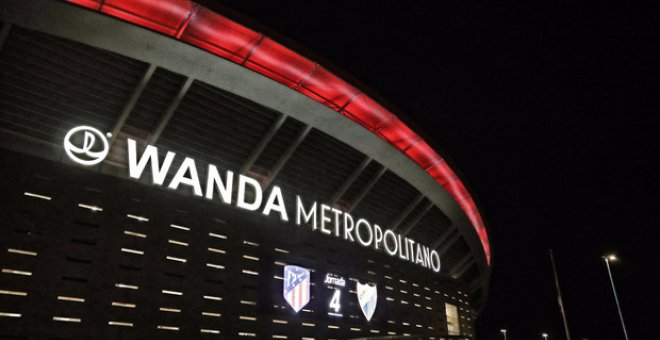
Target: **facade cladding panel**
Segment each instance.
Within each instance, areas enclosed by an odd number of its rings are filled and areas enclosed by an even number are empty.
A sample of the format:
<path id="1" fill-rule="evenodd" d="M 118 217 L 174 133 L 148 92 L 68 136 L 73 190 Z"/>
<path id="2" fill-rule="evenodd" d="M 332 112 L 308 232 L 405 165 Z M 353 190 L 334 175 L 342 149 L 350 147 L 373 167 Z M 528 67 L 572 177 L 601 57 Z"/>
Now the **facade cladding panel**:
<path id="1" fill-rule="evenodd" d="M 36 32 L 30 32 L 16 26 L 5 40 L 0 57 L 4 81 L 2 94 L 3 127 L 9 130 L 53 143 L 60 143 L 60 138 L 74 125 L 65 125 L 72 120 L 77 120 L 77 124 L 88 124 L 104 130 L 110 130 L 120 114 L 122 104 L 127 101 L 133 89 L 148 66 L 144 63 L 104 51 L 98 50 L 85 46 L 72 47 L 72 42 Z M 45 96 L 46 92 L 52 96 Z"/>
<path id="2" fill-rule="evenodd" d="M 446 305 L 456 307 L 461 339 L 474 337 L 473 323 L 486 293 L 480 286 L 485 274 L 474 261 L 475 253 L 446 211 L 402 177 L 367 154 L 311 124 L 181 72 L 37 30 L 3 22 L 0 44 L 0 165 L 2 171 L 0 261 L 0 337 L 21 339 L 138 338 L 220 337 L 295 338 L 360 338 L 413 335 L 423 338 L 448 338 Z M 175 190 L 153 184 L 149 166 L 139 180 L 128 177 L 127 138 L 136 140 L 140 154 L 147 144 L 158 146 L 161 162 L 169 151 L 177 153 L 171 165 L 176 170 L 188 156 L 196 161 L 200 178 L 207 178 L 207 163 L 216 164 L 221 173 L 229 171 L 256 179 L 267 193 L 276 186 L 281 188 L 290 221 L 284 221 L 275 214 L 267 215 L 195 196 L 189 186 Z M 296 194 L 311 202 L 325 203 L 431 247 L 441 254 L 442 269 L 437 273 L 404 260 L 320 232 L 295 221 Z M 223 50 L 230 60 L 250 55 L 242 48 L 256 43 L 253 32 L 192 3 L 183 13 L 196 12 L 192 18 L 163 8 L 161 24 L 150 22 L 141 13 L 151 4 L 139 0 L 129 16 L 122 1 L 106 1 L 102 8 L 95 0 L 78 3 L 128 21 L 142 20 L 142 26 L 194 44 L 209 40 L 205 31 L 183 30 L 193 20 L 241 35 L 230 52 Z M 109 153 L 103 162 L 87 169 L 70 161 L 62 146 L 67 131 L 84 124 L 108 133 Z M 299 91 L 320 100 L 332 92 L 359 93 L 340 81 L 330 87 L 333 76 L 321 67 L 299 59 L 289 70 L 268 76 L 284 83 L 300 84 L 303 74 L 315 73 Z M 282 296 L 285 265 L 297 265 L 310 271 L 311 301 L 296 314 Z M 268 53 L 280 56 L 291 51 L 270 40 L 264 40 L 264 52 L 245 66 L 264 74 L 269 67 Z M 369 321 L 359 304 L 359 283 L 368 283 L 377 288 L 376 309 Z M 368 106 L 368 97 L 345 96 L 347 113 L 356 113 Z M 399 140 L 385 122 L 382 133 L 401 146 L 411 139 L 404 136 Z M 346 282 L 341 286 L 325 282 L 329 273 Z M 169 172 L 163 181 L 170 184 L 175 171 Z M 66 13 L 85 11 L 71 6 Z M 233 187 L 232 202 L 240 194 Z M 210 50 L 230 43 L 219 42 Z"/>
<path id="3" fill-rule="evenodd" d="M 259 141 L 278 116 L 275 112 L 249 104 L 244 100 L 219 89 L 214 88 L 201 82 L 194 81 L 163 133 L 157 144 L 171 150 L 179 150 L 192 157 L 216 164 L 228 169 L 238 169 L 246 160 Z"/>
<path id="4" fill-rule="evenodd" d="M 125 128 L 138 138 L 143 139 L 147 139 L 158 123 L 162 115 L 166 110 L 171 101 L 175 96 L 184 82 L 184 77 L 180 75 L 159 67 L 156 70 L 141 94 L 136 104 L 127 119 Z"/>

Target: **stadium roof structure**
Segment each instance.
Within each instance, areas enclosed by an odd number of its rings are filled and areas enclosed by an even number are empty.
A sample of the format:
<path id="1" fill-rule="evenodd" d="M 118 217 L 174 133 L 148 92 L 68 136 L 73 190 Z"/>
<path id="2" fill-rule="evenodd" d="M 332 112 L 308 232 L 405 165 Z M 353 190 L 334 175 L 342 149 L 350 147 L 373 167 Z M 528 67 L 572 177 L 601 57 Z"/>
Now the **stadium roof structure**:
<path id="1" fill-rule="evenodd" d="M 65 1 L 150 30 L 180 43 L 190 45 L 261 75 L 321 104 L 365 129 L 413 162 L 422 171 L 394 172 L 409 183 L 404 183 L 386 170 L 403 166 L 398 158 L 389 164 L 372 162 L 373 152 L 365 152 L 369 157 L 362 159 L 347 150 L 334 161 L 342 170 L 328 183 L 309 183 L 318 191 L 327 191 L 332 203 L 353 209 L 370 194 L 380 203 L 359 207 L 369 214 L 379 214 L 390 217 L 390 227 L 405 235 L 410 234 L 442 250 L 444 271 L 456 278 L 467 279 L 474 287 L 487 289 L 487 279 L 491 262 L 491 247 L 484 222 L 474 200 L 459 177 L 442 156 L 426 141 L 398 117 L 366 93 L 337 76 L 324 67 L 264 35 L 191 1 L 183 0 L 69 0 Z M 279 175 L 286 178 L 286 164 L 302 157 L 314 158 L 314 154 L 323 149 L 341 153 L 342 149 L 311 128 L 325 125 L 325 130 L 357 150 L 385 150 L 380 146 L 368 146 L 359 138 L 350 138 L 355 128 L 349 127 L 345 133 L 338 130 L 349 125 L 333 117 L 306 116 L 308 126 L 299 126 L 272 112 L 253 106 L 229 95 L 193 81 L 194 74 L 179 86 L 180 79 L 152 64 L 144 73 L 138 66 L 108 57 L 103 63 L 115 63 L 130 77 L 138 78 L 141 90 L 127 88 L 128 93 L 148 94 L 148 81 L 160 81 L 161 93 L 166 92 L 178 104 L 159 108 L 170 115 L 144 141 L 174 145 L 190 145 L 189 141 L 177 137 L 175 132 L 197 133 L 186 123 L 177 118 L 179 105 L 187 106 L 190 115 L 204 111 L 215 114 L 209 107 L 218 104 L 208 99 L 224 97 L 224 105 L 241 107 L 256 113 L 263 121 L 243 121 L 238 109 L 214 118 L 232 120 L 236 126 L 255 129 L 255 135 L 245 134 L 244 141 L 225 141 L 225 159 L 243 171 L 256 172 L 269 182 Z M 150 55 L 163 52 L 149 45 L 160 43 L 151 41 L 141 48 L 122 47 L 120 52 L 111 46 L 125 43 L 128 32 L 114 21 L 90 20 L 85 13 L 67 17 L 69 23 L 47 21 L 37 15 L 23 17 L 17 8 L 34 4 L 18 5 L 13 8 L 16 25 L 46 31 L 141 60 L 149 60 Z M 168 63 L 197 63 L 194 73 L 208 77 L 214 76 L 205 66 L 206 59 L 189 57 L 182 51 L 180 55 L 170 56 Z M 123 124 L 140 128 L 140 113 L 129 115 L 127 111 L 120 124 L 108 124 L 114 136 L 122 133 Z M 57 15 L 57 11 L 66 11 L 61 2 L 44 1 L 42 15 Z M 158 117 L 150 117 L 145 104 L 131 97 L 135 111 L 144 110 L 143 116 L 158 122 Z M 382 202 L 397 196 L 409 203 L 389 206 Z M 418 173 L 425 173 L 436 185 L 431 188 L 428 180 L 416 178 Z M 219 146 L 209 139 L 209 145 L 201 147 L 217 151 Z M 313 146 L 298 148 L 306 137 Z M 420 192 L 416 192 L 405 188 L 411 185 Z M 457 205 L 461 212 L 451 210 Z M 330 157 L 327 150 L 323 157 Z"/>

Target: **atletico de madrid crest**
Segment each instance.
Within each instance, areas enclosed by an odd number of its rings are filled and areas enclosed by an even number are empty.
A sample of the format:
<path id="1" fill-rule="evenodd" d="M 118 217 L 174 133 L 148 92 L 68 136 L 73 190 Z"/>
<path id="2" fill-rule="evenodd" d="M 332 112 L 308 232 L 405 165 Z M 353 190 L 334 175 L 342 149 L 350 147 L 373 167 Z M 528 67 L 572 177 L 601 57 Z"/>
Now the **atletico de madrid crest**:
<path id="1" fill-rule="evenodd" d="M 283 291 L 283 295 L 288 304 L 293 308 L 296 313 L 300 311 L 310 300 L 310 271 L 302 267 L 291 265 L 284 266 L 284 272 L 283 276 L 284 280 Z"/>
<path id="2" fill-rule="evenodd" d="M 374 285 L 366 284 L 362 284 L 357 281 L 357 294 L 359 305 L 368 322 L 371 319 L 375 311 L 377 303 L 377 287 Z"/>

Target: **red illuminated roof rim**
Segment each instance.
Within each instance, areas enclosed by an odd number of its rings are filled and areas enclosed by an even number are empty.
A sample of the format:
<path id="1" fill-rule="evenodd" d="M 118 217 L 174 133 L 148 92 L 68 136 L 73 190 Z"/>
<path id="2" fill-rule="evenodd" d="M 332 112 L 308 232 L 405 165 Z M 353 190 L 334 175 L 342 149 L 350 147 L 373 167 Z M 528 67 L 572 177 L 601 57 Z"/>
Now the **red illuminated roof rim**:
<path id="1" fill-rule="evenodd" d="M 240 24 L 189 0 L 64 0 L 163 34 L 199 48 L 252 70 L 313 99 L 358 123 L 402 152 L 421 167 L 452 196 L 471 222 L 482 245 L 487 264 L 490 265 L 491 253 L 487 230 L 478 208 L 464 184 L 444 158 L 423 138 L 406 124 L 396 115 L 382 105 L 382 98 L 365 93 L 316 62 L 307 58 L 264 35 Z"/>
<path id="2" fill-rule="evenodd" d="M 219 13 L 231 20 L 241 23 L 247 27 L 251 27 L 256 29 L 262 33 L 267 32 L 266 36 L 290 48 L 309 60 L 313 60 L 334 74 L 347 81 L 362 92 L 375 99 L 379 103 L 395 114 L 395 116 L 404 121 L 406 125 L 412 125 L 417 132 L 423 134 L 426 141 L 432 140 L 434 149 L 443 150 L 433 140 L 424 129 L 413 120 L 402 110 L 395 105 L 373 88 L 348 72 L 334 64 L 331 60 L 299 43 L 295 40 L 259 22 L 216 1 L 210 0 L 198 0 L 197 3 Z"/>

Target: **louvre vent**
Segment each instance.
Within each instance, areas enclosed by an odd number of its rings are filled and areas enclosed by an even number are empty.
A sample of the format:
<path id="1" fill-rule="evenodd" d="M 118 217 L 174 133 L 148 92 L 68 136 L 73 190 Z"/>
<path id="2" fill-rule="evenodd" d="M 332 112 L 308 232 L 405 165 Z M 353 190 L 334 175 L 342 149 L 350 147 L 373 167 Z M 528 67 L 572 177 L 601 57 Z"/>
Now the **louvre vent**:
<path id="1" fill-rule="evenodd" d="M 469 254 L 469 247 L 467 243 L 461 236 L 449 249 L 441 258 L 442 264 L 445 269 L 449 269 L 453 267 L 457 263 L 465 256 Z"/>
<path id="2" fill-rule="evenodd" d="M 468 282 L 472 282 L 478 278 L 479 276 L 479 272 L 478 268 L 476 264 L 473 264 L 465 273 L 461 278 L 463 281 Z M 478 294 L 476 297 L 479 298 Z"/>
<path id="3" fill-rule="evenodd" d="M 389 227 L 392 221 L 396 219 L 403 210 L 419 195 L 418 191 L 392 172 L 388 170 L 383 175 L 355 209 L 356 215 L 362 216 L 366 216 L 382 226 Z"/>
<path id="4" fill-rule="evenodd" d="M 157 68 L 148 83 L 128 118 L 123 129 L 131 130 L 129 133 L 135 130 L 140 131 L 144 134 L 136 137 L 146 138 L 149 134 L 153 132 L 168 106 L 175 96 L 184 81 L 184 77 L 180 75 L 161 68 Z"/>
<path id="5" fill-rule="evenodd" d="M 159 140 L 159 144 L 166 148 L 189 155 L 197 159 L 213 162 L 223 167 L 233 169 L 239 169 L 279 115 L 250 101 L 231 94 L 196 80 L 189 89 Z"/>
<path id="6" fill-rule="evenodd" d="M 3 129 L 51 143 L 59 143 L 68 129 L 76 125 L 87 124 L 105 131 L 111 130 L 118 116 L 147 67 L 145 63 L 140 62 L 109 52 L 45 34 L 13 26 L 0 54 L 0 124 Z"/>
<path id="7" fill-rule="evenodd" d="M 306 138 L 296 150 L 291 158 L 276 179 L 274 183 L 282 183 L 286 187 L 299 193 L 304 192 L 311 194 L 306 198 L 326 202 L 350 175 L 365 156 L 349 146 L 313 128 Z"/>
<path id="8" fill-rule="evenodd" d="M 257 161 L 255 163 L 255 167 L 267 171 L 272 169 L 280 158 L 302 130 L 304 126 L 304 124 L 292 118 L 288 117 L 287 118 L 276 134 L 261 154 Z"/>
<path id="9" fill-rule="evenodd" d="M 341 198 L 346 204 L 350 204 L 355 200 L 362 190 L 367 184 L 377 173 L 383 167 L 378 162 L 371 160 L 365 169 L 363 170 Z"/>
<path id="10" fill-rule="evenodd" d="M 446 233 L 449 229 L 451 222 L 447 216 L 438 208 L 433 206 L 415 226 L 411 231 L 409 235 L 420 243 L 432 244 Z M 402 225 L 407 225 L 405 221 Z"/>
<path id="11" fill-rule="evenodd" d="M 428 207 L 429 201 L 425 198 L 416 204 L 412 210 L 408 214 L 401 222 L 397 228 L 402 231 L 409 227 L 412 223 L 416 228 L 420 221 L 425 218 L 428 213 Z M 412 201 L 416 203 L 416 200 Z"/>

